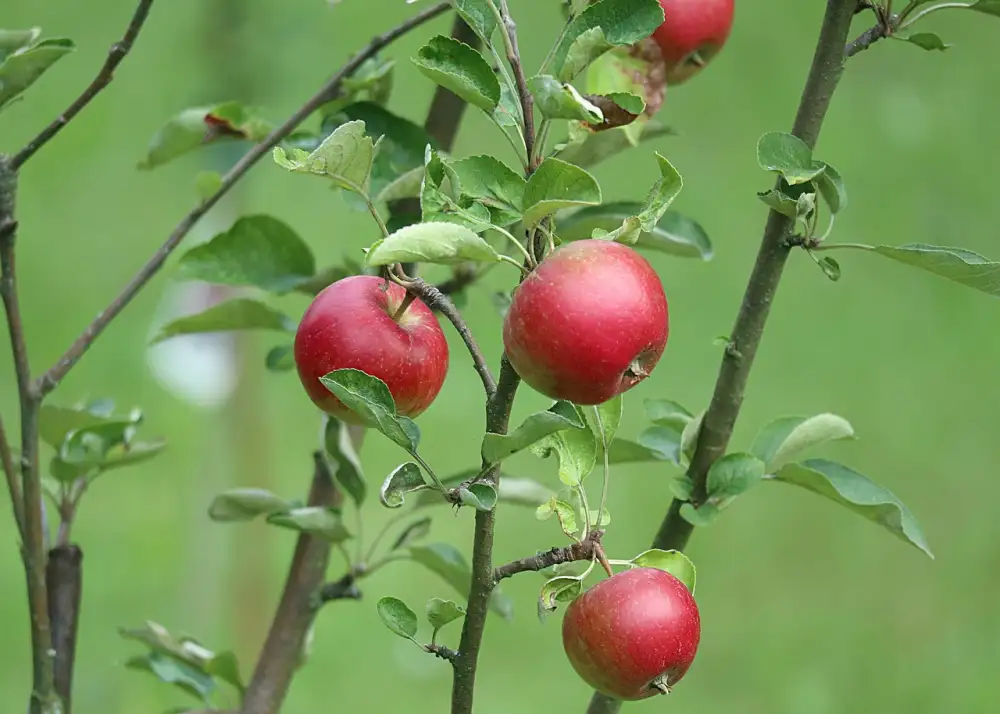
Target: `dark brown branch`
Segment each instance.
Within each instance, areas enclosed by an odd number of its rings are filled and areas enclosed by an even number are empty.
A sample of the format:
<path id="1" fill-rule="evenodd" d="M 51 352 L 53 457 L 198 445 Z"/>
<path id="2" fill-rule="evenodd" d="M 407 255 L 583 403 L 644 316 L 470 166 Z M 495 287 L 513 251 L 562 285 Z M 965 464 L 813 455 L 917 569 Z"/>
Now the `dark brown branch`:
<path id="1" fill-rule="evenodd" d="M 57 134 L 91 102 L 113 79 L 115 70 L 130 51 L 148 16 L 153 0 L 140 0 L 123 37 L 111 46 L 104 64 L 92 82 L 68 108 L 12 158 L 11 167 L 16 170 Z"/>
<path id="2" fill-rule="evenodd" d="M 315 111 L 337 94 L 343 80 L 355 72 L 362 63 L 398 38 L 450 9 L 451 2 L 439 2 L 398 26 L 372 39 L 366 47 L 357 53 L 308 100 L 285 121 L 239 160 L 223 178 L 219 189 L 184 217 L 146 265 L 142 267 L 110 305 L 97 316 L 52 368 L 38 379 L 35 388 L 44 396 L 57 386 L 103 331 L 122 311 L 158 271 L 196 223 L 259 161 Z"/>
<path id="3" fill-rule="evenodd" d="M 458 657 L 458 652 L 442 645 L 434 644 L 423 645 L 424 650 L 429 653 L 434 655 L 439 658 L 454 664 Z"/>
<path id="4" fill-rule="evenodd" d="M 712 399 L 704 418 L 688 473 L 694 484 L 692 501 L 696 506 L 706 499 L 706 481 L 709 468 L 726 450 L 745 395 L 747 381 L 790 250 L 787 241 L 793 227 L 793 219 L 770 210 L 757 258 L 730 339 L 733 348 L 725 351 Z M 792 132 L 810 147 L 815 147 L 833 94 L 842 75 L 846 58 L 844 49 L 858 0 L 829 0 L 809 74 L 800 101 Z M 655 548 L 684 550 L 694 527 L 680 516 L 681 501 L 674 500 L 653 542 Z M 587 714 L 613 714 L 620 710 L 621 702 L 595 692 Z"/>
<path id="5" fill-rule="evenodd" d="M 242 714 L 275 714 L 279 711 L 288 691 L 308 631 L 317 610 L 316 594 L 323 584 L 332 546 L 330 542 L 319 536 L 301 533 L 297 540 L 292 562 L 278 607 L 244 698 Z M 335 507 L 342 498 L 336 489 L 324 455 L 318 451 L 313 454 L 314 473 L 308 500 L 308 506 Z"/>
<path id="6" fill-rule="evenodd" d="M 555 548 L 499 567 L 494 570 L 494 582 L 498 582 L 504 579 L 523 572 L 537 572 L 556 565 L 567 563 L 594 559 L 597 555 L 597 548 L 605 531 L 599 530 L 592 532 L 584 541 L 564 547 Z"/>
<path id="7" fill-rule="evenodd" d="M 436 287 L 419 278 L 406 281 L 408 290 L 419 297 L 428 307 L 445 315 L 458 332 L 472 357 L 476 370 L 482 382 L 488 398 L 492 397 L 496 391 L 496 383 L 483 354 L 463 318 L 451 300 Z"/>
<path id="8" fill-rule="evenodd" d="M 333 601 L 345 599 L 361 600 L 362 594 L 356 585 L 357 575 L 352 571 L 347 573 L 338 580 L 329 582 L 322 586 L 319 591 L 319 600 L 320 604 L 324 604 Z"/>
<path id="9" fill-rule="evenodd" d="M 507 48 L 507 59 L 513 71 L 524 118 L 524 136 L 526 153 L 529 160 L 529 172 L 536 167 L 532 158 L 534 152 L 535 136 L 533 110 L 533 96 L 528 89 L 525 74 L 520 57 L 516 29 L 516 24 L 511 16 L 506 0 L 499 0 L 500 13 L 504 21 L 502 31 L 506 33 L 510 41 L 504 44 Z"/>
<path id="10" fill-rule="evenodd" d="M 51 627 L 52 648 L 55 653 L 54 672 L 54 684 L 57 695 L 62 699 L 62 714 L 71 714 L 73 674 L 82 591 L 82 550 L 74 544 L 56 546 L 50 551 L 46 571 Z"/>
<path id="11" fill-rule="evenodd" d="M 895 15 L 886 23 L 880 22 L 860 35 L 854 40 L 846 45 L 845 50 L 845 57 L 848 59 L 869 48 L 879 41 L 887 37 L 898 28 L 899 16 Z"/>

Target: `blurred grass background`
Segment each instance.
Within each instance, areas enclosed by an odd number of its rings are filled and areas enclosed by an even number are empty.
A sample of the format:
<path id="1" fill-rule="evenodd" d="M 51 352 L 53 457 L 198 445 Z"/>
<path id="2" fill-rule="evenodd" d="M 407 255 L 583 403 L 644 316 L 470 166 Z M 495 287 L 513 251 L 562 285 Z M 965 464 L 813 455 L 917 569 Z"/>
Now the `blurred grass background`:
<path id="1" fill-rule="evenodd" d="M 671 699 L 631 705 L 637 711 L 823 714 L 845 711 L 982 713 L 1000 707 L 995 671 L 1000 664 L 1000 538 L 997 425 L 1000 421 L 1000 307 L 994 299 L 873 256 L 843 255 L 844 279 L 833 285 L 800 253 L 794 255 L 779 293 L 733 445 L 744 448 L 764 421 L 775 416 L 833 411 L 851 419 L 861 439 L 825 451 L 892 488 L 918 515 L 938 558 L 934 562 L 860 518 L 804 491 L 764 485 L 692 541 L 704 630 L 698 662 Z M 112 326 L 54 396 L 52 404 L 102 396 L 145 408 L 148 433 L 168 436 L 170 449 L 146 467 L 105 475 L 85 500 L 75 534 L 85 551 L 84 606 L 76 683 L 76 712 L 154 712 L 191 702 L 172 688 L 121 666 L 137 649 L 115 631 L 151 619 L 220 649 L 235 647 L 248 675 L 283 581 L 295 536 L 257 524 L 227 527 L 208 523 L 204 512 L 213 492 L 236 485 L 268 487 L 290 498 L 305 494 L 318 420 L 293 374 L 264 374 L 263 354 L 281 338 L 258 334 L 240 338 L 241 383 L 226 406 L 202 410 L 178 399 L 154 379 L 146 359 L 146 340 L 170 277 L 169 268 Z M 154 131 L 183 106 L 234 98 L 252 102 L 274 121 L 285 117 L 366 39 L 415 11 L 400 0 L 347 0 L 333 9 L 324 2 L 180 0 L 155 5 L 148 26 L 111 87 L 23 170 L 19 198 L 21 291 L 33 367 L 46 368 L 149 255 L 194 202 L 193 175 L 233 159 L 232 150 L 180 160 L 150 174 L 134 169 Z M 789 129 L 825 2 L 740 3 L 730 44 L 700 79 L 671 92 L 662 115 L 683 133 L 619 156 L 596 169 L 608 200 L 642 196 L 654 177 L 653 147 L 679 166 L 687 184 L 675 207 L 704 222 L 718 253 L 709 264 L 652 255 L 671 300 L 671 345 L 653 377 L 629 395 L 622 435 L 634 437 L 642 426 L 641 398 L 664 395 L 700 410 L 709 399 L 720 356 L 712 339 L 729 331 L 755 253 L 766 210 L 753 194 L 771 185 L 753 161 L 755 140 L 764 131 Z M 942 55 L 887 41 L 851 61 L 817 151 L 846 177 L 852 200 L 834 231 L 837 241 L 958 244 L 998 258 L 996 193 L 988 171 L 1000 148 L 996 127 L 1000 66 L 994 60 L 1000 23 L 986 16 L 956 13 L 937 15 L 928 26 L 958 45 Z M 379 626 L 373 604 L 392 593 L 420 611 L 427 596 L 455 597 L 446 584 L 405 563 L 364 582 L 366 600 L 333 604 L 319 616 L 311 661 L 293 684 L 286 711 L 445 711 L 451 686 L 449 668 Z M 490 620 L 478 683 L 477 712 L 582 711 L 589 694 L 562 656 L 558 617 L 540 626 L 534 614 L 539 578 L 522 576 L 506 585 L 519 610 L 513 624 Z M 131 0 L 7 2 L 0 13 L 0 27 L 42 26 L 46 36 L 70 35 L 80 46 L 0 119 L 0 150 L 16 150 L 64 107 L 91 78 L 134 9 Z M 287 176 L 264 160 L 237 194 L 202 224 L 207 237 L 244 212 L 273 212 L 305 236 L 324 265 L 373 241 L 375 227 L 320 183 Z M 441 397 L 421 419 L 425 457 L 445 475 L 477 463 L 482 408 L 477 379 L 452 333 L 452 370 Z M 0 699 L 3 711 L 22 712 L 30 679 L 24 582 L 8 507 L 0 511 Z M 628 558 L 646 548 L 668 503 L 668 473 L 662 466 L 617 468 L 609 504 L 614 521 L 606 542 L 613 557 Z M 499 515 L 496 559 L 503 562 L 561 542 L 554 523 L 538 523 L 529 510 L 507 507 Z M 432 88 L 405 59 L 433 32 L 448 32 L 444 18 L 392 47 L 399 61 L 392 110 L 422 123 Z M 537 66 L 559 26 L 558 2 L 512 2 L 528 67 Z M 471 296 L 466 315 L 494 364 L 500 351 L 500 323 L 488 296 L 512 278 L 499 269 Z M 507 150 L 482 117 L 470 113 L 457 142 L 457 154 Z M 372 436 L 362 455 L 372 485 L 400 460 L 397 449 Z M 439 512 L 433 536 L 469 548 L 472 513 Z M 16 399 L 8 348 L 0 349 L 0 405 L 9 429 L 16 429 Z M 523 457 L 510 470 L 553 482 L 553 464 Z M 545 405 L 545 400 L 523 388 L 516 417 Z M 386 515 L 376 502 L 364 509 L 369 534 Z M 290 297 L 280 303 L 297 317 L 306 300 Z"/>

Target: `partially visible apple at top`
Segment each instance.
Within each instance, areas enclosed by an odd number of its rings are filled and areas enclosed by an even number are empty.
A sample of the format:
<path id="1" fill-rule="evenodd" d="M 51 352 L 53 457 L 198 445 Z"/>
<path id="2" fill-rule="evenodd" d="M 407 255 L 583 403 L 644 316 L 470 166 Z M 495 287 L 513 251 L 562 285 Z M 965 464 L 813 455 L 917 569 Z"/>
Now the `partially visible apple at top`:
<path id="1" fill-rule="evenodd" d="M 653 33 L 652 38 L 660 48 L 667 71 L 667 85 L 677 85 L 687 81 L 705 67 L 722 48 L 728 39 L 733 22 L 735 0 L 658 0 L 665 13 L 665 22 Z"/>

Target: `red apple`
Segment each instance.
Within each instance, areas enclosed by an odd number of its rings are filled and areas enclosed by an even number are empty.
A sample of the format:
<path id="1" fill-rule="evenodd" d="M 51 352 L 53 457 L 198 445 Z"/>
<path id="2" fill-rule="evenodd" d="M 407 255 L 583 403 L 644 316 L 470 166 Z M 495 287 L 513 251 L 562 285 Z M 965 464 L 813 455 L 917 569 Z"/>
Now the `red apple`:
<path id="1" fill-rule="evenodd" d="M 649 375 L 664 351 L 668 334 L 668 305 L 660 279 L 647 260 L 627 245 L 607 240 L 589 239 L 564 244 L 543 260 L 516 290 L 504 321 L 503 338 L 508 361 L 527 384 L 546 396 L 585 405 L 600 404 L 635 386 Z"/>
<path id="2" fill-rule="evenodd" d="M 699 72 L 722 48 L 729 36 L 733 21 L 735 0 L 658 0 L 665 13 L 665 22 L 653 33 L 652 37 L 659 46 L 667 69 L 667 85 L 675 85 L 683 83 Z"/>
<path id="3" fill-rule="evenodd" d="M 320 409 L 349 423 L 360 423 L 360 417 L 345 406 L 318 379 L 334 370 L 353 368 L 379 378 L 387 384 L 399 414 L 413 417 L 424 411 L 433 401 L 443 385 L 449 362 L 448 346 L 438 320 L 430 308 L 418 299 L 414 299 L 400 316 L 395 316 L 407 293 L 404 288 L 375 276 L 362 275 L 345 278 L 330 285 L 318 294 L 305 313 L 298 327 L 294 344 L 294 356 L 300 378 L 310 398 Z"/>
<path id="4" fill-rule="evenodd" d="M 567 609 L 562 628 L 564 649 L 574 669 L 586 683 L 608 696 L 623 700 L 638 700 L 669 691 L 687 672 L 695 657 L 700 638 L 700 616 L 693 596 L 681 581 L 667 572 L 652 568 L 636 568 L 615 575 L 599 583 L 574 600 Z"/>

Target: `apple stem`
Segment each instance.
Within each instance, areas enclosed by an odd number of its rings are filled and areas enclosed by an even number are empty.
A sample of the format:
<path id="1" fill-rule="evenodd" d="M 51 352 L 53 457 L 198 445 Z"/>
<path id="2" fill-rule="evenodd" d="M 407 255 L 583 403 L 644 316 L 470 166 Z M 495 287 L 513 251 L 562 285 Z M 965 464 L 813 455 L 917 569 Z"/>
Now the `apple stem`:
<path id="1" fill-rule="evenodd" d="M 393 313 L 392 318 L 395 322 L 399 321 L 405 312 L 412 303 L 416 296 L 412 293 L 408 291 L 398 309 Z"/>

